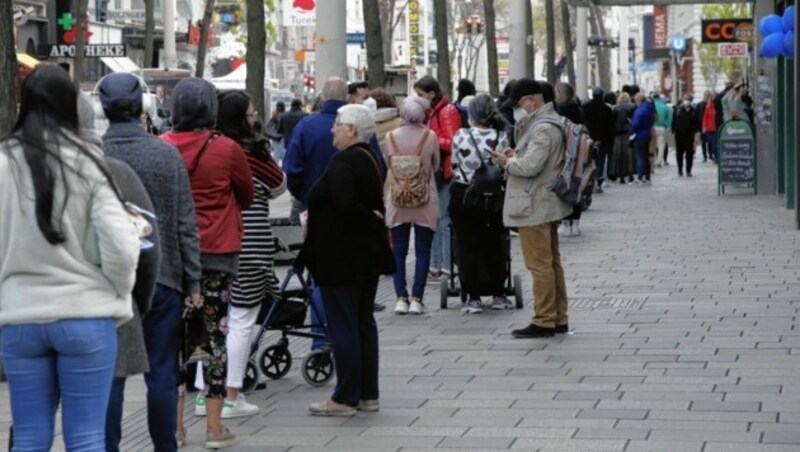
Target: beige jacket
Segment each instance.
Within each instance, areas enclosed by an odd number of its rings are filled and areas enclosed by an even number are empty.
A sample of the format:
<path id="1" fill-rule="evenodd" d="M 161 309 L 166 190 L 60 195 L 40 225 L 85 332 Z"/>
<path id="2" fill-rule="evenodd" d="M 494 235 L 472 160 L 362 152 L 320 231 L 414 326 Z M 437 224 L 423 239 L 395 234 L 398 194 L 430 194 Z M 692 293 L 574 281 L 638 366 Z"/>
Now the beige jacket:
<path id="1" fill-rule="evenodd" d="M 561 120 L 551 103 L 547 103 L 532 114 L 520 121 L 515 128 L 516 147 L 514 156 L 509 159 L 506 168 L 508 177 L 503 215 L 504 224 L 508 227 L 520 227 L 535 226 L 561 220 L 572 212 L 572 208 L 561 200 L 550 189 L 551 180 L 558 175 L 564 164 L 564 139 L 561 131 L 552 124 L 535 124 L 538 119 L 549 117 Z"/>

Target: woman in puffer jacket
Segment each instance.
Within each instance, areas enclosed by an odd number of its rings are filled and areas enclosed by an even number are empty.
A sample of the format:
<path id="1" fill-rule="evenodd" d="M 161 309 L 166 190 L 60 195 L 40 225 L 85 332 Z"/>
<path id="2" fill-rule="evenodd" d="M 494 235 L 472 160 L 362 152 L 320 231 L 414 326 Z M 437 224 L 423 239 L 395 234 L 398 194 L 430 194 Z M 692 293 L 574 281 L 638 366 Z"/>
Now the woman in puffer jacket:
<path id="1" fill-rule="evenodd" d="M 435 173 L 435 177 L 439 199 L 440 215 L 437 231 L 434 236 L 430 263 L 429 282 L 437 283 L 441 277 L 449 277 L 451 265 L 450 219 L 447 210 L 449 203 L 451 182 L 453 175 L 451 164 L 452 139 L 456 132 L 462 127 L 460 114 L 456 108 L 443 93 L 437 80 L 430 76 L 424 76 L 414 84 L 414 89 L 417 95 L 426 99 L 431 103 L 431 110 L 428 117 L 428 127 L 438 136 L 440 156 L 440 170 Z"/>

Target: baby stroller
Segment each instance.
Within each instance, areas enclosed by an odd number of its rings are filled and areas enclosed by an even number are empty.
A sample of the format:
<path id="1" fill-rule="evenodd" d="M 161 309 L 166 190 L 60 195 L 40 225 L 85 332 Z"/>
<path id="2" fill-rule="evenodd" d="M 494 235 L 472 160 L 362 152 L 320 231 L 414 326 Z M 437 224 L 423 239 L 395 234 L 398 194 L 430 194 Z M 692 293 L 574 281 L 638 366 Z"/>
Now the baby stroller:
<path id="1" fill-rule="evenodd" d="M 242 391 L 249 394 L 258 385 L 259 369 L 267 377 L 274 380 L 284 377 L 290 370 L 292 363 L 292 356 L 289 350 L 289 336 L 324 339 L 326 335 L 325 324 L 305 324 L 308 307 L 316 311 L 316 307 L 311 300 L 311 291 L 305 278 L 292 267 L 288 271 L 280 286 L 280 297 L 276 299 L 270 295 L 262 306 L 257 322 L 261 326 L 251 344 L 249 359 L 246 368 Z M 334 376 L 334 364 L 330 347 L 326 346 L 311 352 L 301 361 L 301 373 L 304 379 L 313 386 L 323 386 Z M 259 354 L 260 345 L 267 331 L 281 331 L 281 336 L 277 342 L 267 347 Z M 316 332 L 311 329 L 319 329 L 323 331 Z M 316 318 L 324 318 L 318 314 Z"/>
<path id="2" fill-rule="evenodd" d="M 460 286 L 457 264 L 456 262 L 460 259 L 457 252 L 457 239 L 455 230 L 450 224 L 451 232 L 451 265 L 449 277 L 440 281 L 440 305 L 441 309 L 448 309 L 448 297 L 460 296 L 462 304 L 466 303 L 468 294 Z M 506 270 L 504 295 L 509 296 L 514 295 L 516 309 L 523 309 L 523 300 L 521 278 L 519 275 L 512 275 L 511 264 L 511 241 L 510 232 L 507 227 L 504 231 L 504 245 L 503 249 L 504 253 Z M 480 296 L 493 295 L 489 287 L 482 287 Z"/>

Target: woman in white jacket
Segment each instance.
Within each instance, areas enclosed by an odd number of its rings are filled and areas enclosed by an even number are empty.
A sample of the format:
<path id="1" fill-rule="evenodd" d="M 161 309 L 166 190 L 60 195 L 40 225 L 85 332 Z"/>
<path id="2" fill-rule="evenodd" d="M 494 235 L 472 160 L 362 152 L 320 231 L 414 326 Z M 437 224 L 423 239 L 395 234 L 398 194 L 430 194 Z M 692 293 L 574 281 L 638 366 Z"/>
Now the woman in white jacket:
<path id="1" fill-rule="evenodd" d="M 61 399 L 64 442 L 67 450 L 104 451 L 105 415 L 117 352 L 116 325 L 132 318 L 131 296 L 139 253 L 139 231 L 113 183 L 100 149 L 78 137 L 77 89 L 61 67 L 44 64 L 34 70 L 24 82 L 19 117 L 10 135 L 0 141 L 0 313 L 2 354 L 8 378 L 13 422 L 15 450 L 51 450 L 57 402 Z"/>

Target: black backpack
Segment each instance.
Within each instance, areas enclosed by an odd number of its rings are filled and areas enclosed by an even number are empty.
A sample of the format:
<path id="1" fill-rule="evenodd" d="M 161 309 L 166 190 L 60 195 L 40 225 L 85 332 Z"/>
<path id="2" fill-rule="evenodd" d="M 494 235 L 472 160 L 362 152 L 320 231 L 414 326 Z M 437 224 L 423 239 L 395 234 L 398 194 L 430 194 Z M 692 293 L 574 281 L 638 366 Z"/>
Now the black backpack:
<path id="1" fill-rule="evenodd" d="M 474 171 L 473 176 L 463 196 L 463 202 L 465 206 L 491 213 L 498 213 L 502 211 L 505 193 L 505 181 L 502 169 L 494 164 L 488 163 L 482 156 L 475 139 L 470 129 L 466 129 L 469 135 L 471 143 L 475 148 L 478 156 L 481 161 L 481 166 Z M 492 146 L 496 146 L 496 140 Z"/>
<path id="2" fill-rule="evenodd" d="M 468 112 L 466 107 L 462 105 L 457 104 L 453 104 L 459 112 L 461 120 L 461 128 L 469 129 L 470 127 L 468 119 Z"/>

